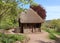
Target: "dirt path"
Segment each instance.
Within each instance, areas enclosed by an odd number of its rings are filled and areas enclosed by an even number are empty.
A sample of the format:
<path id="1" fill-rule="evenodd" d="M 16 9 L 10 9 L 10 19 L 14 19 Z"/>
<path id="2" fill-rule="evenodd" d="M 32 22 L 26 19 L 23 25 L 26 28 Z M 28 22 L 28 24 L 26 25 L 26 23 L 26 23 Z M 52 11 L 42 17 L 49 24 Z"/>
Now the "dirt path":
<path id="1" fill-rule="evenodd" d="M 29 43 L 60 43 L 60 39 L 58 39 L 54 41 L 55 40 L 50 40 L 48 36 L 49 35 L 48 32 L 43 31 L 38 33 L 25 34 L 23 35 L 28 35 L 26 36 L 30 38 L 30 40 L 28 39 L 27 38 L 28 42 Z M 9 31 L 3 33 L 11 34 L 15 34 L 13 33 L 9 30 Z M 0 30 L 0 32 L 3 32 L 3 30 Z M 20 34 L 20 33 L 19 32 L 19 34 Z M 60 37 L 60 36 L 59 35 L 59 37 Z"/>
<path id="2" fill-rule="evenodd" d="M 26 35 L 31 38 L 30 39 L 28 42 L 29 43 L 53 43 L 52 40 L 51 41 L 48 37 L 49 34 L 47 32 L 43 31 L 40 33 L 34 33 Z"/>

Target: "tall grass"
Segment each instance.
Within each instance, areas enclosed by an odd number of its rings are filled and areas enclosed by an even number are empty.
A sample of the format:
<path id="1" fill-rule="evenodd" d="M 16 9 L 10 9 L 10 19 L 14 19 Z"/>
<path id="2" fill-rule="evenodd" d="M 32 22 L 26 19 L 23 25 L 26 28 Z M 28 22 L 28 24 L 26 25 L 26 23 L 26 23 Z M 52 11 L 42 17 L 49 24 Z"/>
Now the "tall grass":
<path id="1" fill-rule="evenodd" d="M 53 32 L 52 32 L 48 29 L 45 30 L 49 33 L 49 38 L 55 40 L 57 38 L 54 34 Z"/>
<path id="2" fill-rule="evenodd" d="M 20 41 L 24 40 L 25 36 L 21 35 L 9 34 L 5 35 L 7 34 L 4 34 L 0 33 L 0 43 L 12 43 L 16 41 Z"/>

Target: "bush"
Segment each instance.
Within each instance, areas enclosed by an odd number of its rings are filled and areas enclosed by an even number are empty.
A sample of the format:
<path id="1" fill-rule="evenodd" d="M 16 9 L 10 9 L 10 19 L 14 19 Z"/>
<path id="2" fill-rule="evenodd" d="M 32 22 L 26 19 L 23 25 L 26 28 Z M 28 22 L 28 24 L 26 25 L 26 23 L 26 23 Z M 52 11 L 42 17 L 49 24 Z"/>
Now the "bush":
<path id="1" fill-rule="evenodd" d="M 55 40 L 57 38 L 54 34 L 50 33 L 49 36 L 49 38 Z"/>
<path id="2" fill-rule="evenodd" d="M 53 40 L 55 40 L 57 38 L 52 31 L 49 30 L 51 29 L 46 29 L 46 30 L 49 34 L 49 38 Z"/>
<path id="3" fill-rule="evenodd" d="M 6 34 L 8 35 L 0 33 L 0 42 L 5 43 L 12 43 L 16 41 L 20 41 L 24 40 L 25 36 L 21 35 L 11 34 Z"/>

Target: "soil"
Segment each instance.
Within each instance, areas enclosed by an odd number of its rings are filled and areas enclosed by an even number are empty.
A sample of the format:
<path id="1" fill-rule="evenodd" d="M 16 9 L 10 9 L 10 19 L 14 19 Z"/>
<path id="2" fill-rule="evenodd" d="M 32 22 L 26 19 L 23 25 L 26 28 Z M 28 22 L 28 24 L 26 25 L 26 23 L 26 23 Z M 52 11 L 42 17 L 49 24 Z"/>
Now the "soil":
<path id="1" fill-rule="evenodd" d="M 27 34 L 27 36 L 31 38 L 30 39 L 28 42 L 29 43 L 55 43 L 55 41 L 50 39 L 49 39 L 48 35 L 49 35 L 47 32 L 43 31 L 39 33 L 37 33 Z"/>
<path id="2" fill-rule="evenodd" d="M 49 33 L 42 30 L 41 32 L 34 33 L 30 33 L 24 34 L 22 35 L 26 35 L 29 39 L 26 39 L 29 41 L 26 43 L 60 43 L 60 36 L 57 36 L 59 37 L 55 40 L 53 40 L 49 39 Z M 16 33 L 10 32 L 14 30 L 15 29 L 13 29 L 6 31 L 3 33 L 10 34 L 22 34 L 20 33 Z M 0 34 L 1 33 L 5 30 L 0 30 Z"/>

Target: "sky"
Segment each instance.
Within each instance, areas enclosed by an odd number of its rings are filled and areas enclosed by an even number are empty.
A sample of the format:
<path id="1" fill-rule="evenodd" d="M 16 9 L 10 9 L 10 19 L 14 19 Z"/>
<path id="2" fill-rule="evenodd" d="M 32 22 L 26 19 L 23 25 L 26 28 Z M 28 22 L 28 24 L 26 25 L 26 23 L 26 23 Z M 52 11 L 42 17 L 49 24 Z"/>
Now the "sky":
<path id="1" fill-rule="evenodd" d="M 60 19 L 60 0 L 35 0 L 33 1 L 43 6 L 45 9 L 47 13 L 45 14 L 47 15 L 46 20 L 59 19 Z M 28 8 L 29 8 L 28 4 L 27 7 Z"/>
<path id="2" fill-rule="evenodd" d="M 60 18 L 60 0 L 34 0 L 35 2 L 42 5 L 45 9 L 47 13 L 45 14 L 47 15 L 46 20 L 49 20 L 56 19 Z"/>

